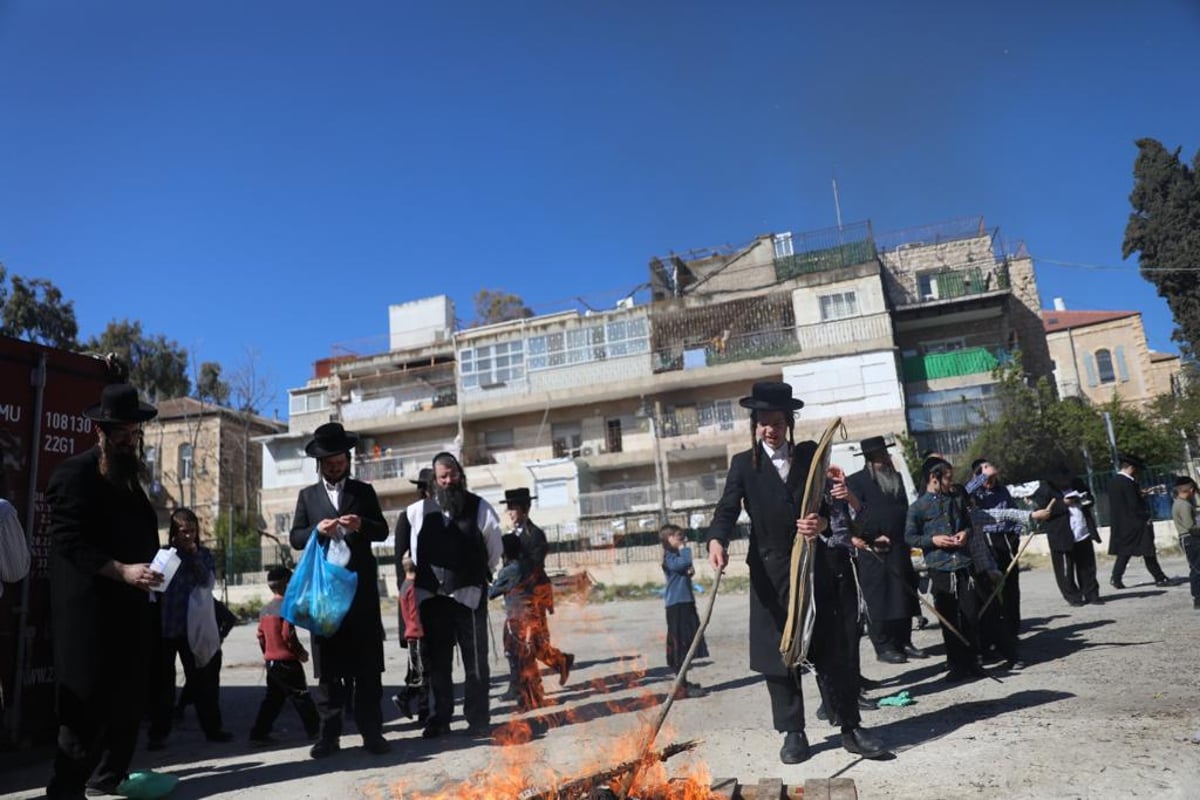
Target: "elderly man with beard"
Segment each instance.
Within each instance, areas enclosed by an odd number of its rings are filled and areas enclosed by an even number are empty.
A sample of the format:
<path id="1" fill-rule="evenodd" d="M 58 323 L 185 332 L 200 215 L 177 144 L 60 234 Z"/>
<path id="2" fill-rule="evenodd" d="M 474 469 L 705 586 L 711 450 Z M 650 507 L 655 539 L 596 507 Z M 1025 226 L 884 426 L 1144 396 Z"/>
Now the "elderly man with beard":
<path id="1" fill-rule="evenodd" d="M 858 573 L 869 619 L 868 631 L 879 661 L 890 663 L 904 663 L 909 658 L 927 658 L 927 653 L 912 644 L 912 619 L 919 611 L 916 595 L 918 580 L 904 536 L 909 502 L 901 475 L 895 468 L 886 443 L 881 435 L 862 440 L 860 446 L 866 464 L 862 470 L 848 477 L 847 486 L 852 493 L 863 501 L 866 509 L 859 521 L 863 544 L 874 553 L 860 553 L 857 558 Z"/>
<path id="2" fill-rule="evenodd" d="M 304 549 L 315 531 L 320 546 L 327 551 L 332 541 L 339 540 L 347 545 L 351 556 L 344 567 L 358 575 L 356 593 L 341 626 L 331 637 L 312 635 L 313 672 L 318 681 L 314 697 L 321 720 L 319 739 L 309 753 L 315 760 L 338 753 L 349 685 L 353 684 L 355 722 L 366 751 L 378 755 L 390 752 L 390 745 L 382 735 L 381 674 L 384 669 L 384 631 L 378 594 L 377 563 L 370 544 L 387 538 L 387 527 L 374 489 L 369 484 L 349 478 L 350 452 L 359 442 L 356 434 L 345 431 L 340 423 L 332 422 L 319 426 L 305 448 L 306 454 L 317 459 L 320 476 L 319 482 L 300 491 L 290 536 L 293 548 Z"/>
<path id="3" fill-rule="evenodd" d="M 142 424 L 158 414 L 154 407 L 139 401 L 136 388 L 125 383 L 105 387 L 100 402 L 83 412 L 95 423 L 99 445 L 62 463 L 52 474 L 47 492 L 50 508 L 50 585 L 59 734 L 53 776 L 47 788 L 48 798 L 78 798 L 122 792 L 145 710 L 147 681 L 160 619 L 159 606 L 152 602 L 151 590 L 160 586 L 163 576 L 150 568 L 159 546 L 156 513 L 140 485 Z"/>
<path id="4" fill-rule="evenodd" d="M 452 675 L 453 648 L 458 645 L 465 672 L 463 711 L 470 737 L 483 738 L 490 736 L 489 671 L 487 658 L 488 628 L 486 590 L 502 554 L 502 533 L 498 514 L 488 502 L 468 491 L 462 467 L 453 455 L 444 451 L 433 458 L 433 497 L 410 505 L 398 524 L 396 534 L 396 552 L 409 552 L 416 569 L 416 592 L 430 657 L 430 685 L 433 698 L 433 714 L 422 735 L 431 739 L 448 733 L 454 702 Z"/>

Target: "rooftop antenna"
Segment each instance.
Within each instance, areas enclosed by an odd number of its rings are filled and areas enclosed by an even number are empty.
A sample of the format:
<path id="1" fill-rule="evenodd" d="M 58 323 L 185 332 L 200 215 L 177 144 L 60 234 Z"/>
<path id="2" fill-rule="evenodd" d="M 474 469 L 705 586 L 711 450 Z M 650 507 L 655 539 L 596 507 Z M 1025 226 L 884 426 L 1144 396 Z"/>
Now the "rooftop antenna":
<path id="1" fill-rule="evenodd" d="M 840 232 L 843 227 L 840 205 L 839 191 L 835 175 L 832 179 L 832 188 L 834 200 L 837 225 Z"/>

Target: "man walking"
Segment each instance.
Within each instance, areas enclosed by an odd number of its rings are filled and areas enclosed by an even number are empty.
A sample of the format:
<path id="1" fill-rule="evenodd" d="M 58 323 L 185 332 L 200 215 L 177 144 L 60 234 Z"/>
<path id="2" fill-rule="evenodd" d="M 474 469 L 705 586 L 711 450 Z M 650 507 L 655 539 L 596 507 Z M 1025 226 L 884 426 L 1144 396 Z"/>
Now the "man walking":
<path id="1" fill-rule="evenodd" d="M 350 560 L 343 566 L 358 576 L 355 596 L 341 626 L 331 637 L 312 635 L 312 652 L 315 676 L 318 681 L 314 694 L 321 722 L 319 739 L 309 752 L 313 759 L 329 757 L 339 751 L 348 686 L 353 684 L 355 722 L 367 752 L 378 755 L 389 752 L 390 746 L 382 734 L 381 675 L 384 669 L 383 628 L 378 592 L 378 566 L 370 544 L 387 538 L 387 528 L 375 491 L 369 484 L 349 478 L 351 450 L 358 444 L 358 436 L 334 422 L 319 426 L 305 448 L 306 454 L 318 460 L 319 482 L 300 491 L 289 540 L 295 549 L 304 550 L 314 532 L 325 553 L 335 541 L 347 545 Z"/>
<path id="2" fill-rule="evenodd" d="M 1060 593 L 1069 605 L 1077 607 L 1087 603 L 1102 604 L 1099 591 L 1094 543 L 1100 543 L 1100 538 L 1090 505 L 1084 501 L 1090 498 L 1072 483 L 1071 471 L 1064 463 L 1053 468 L 1047 478 L 1043 480 L 1031 498 L 1038 510 L 1032 513 L 1033 518 L 1043 523 L 1051 553 L 1052 566 Z"/>
<path id="3" fill-rule="evenodd" d="M 1138 477 L 1145 463 L 1137 456 L 1127 453 L 1119 456 L 1119 471 L 1109 483 L 1111 529 L 1108 554 L 1116 556 L 1109 583 L 1116 589 L 1124 589 L 1123 577 L 1130 559 L 1135 556 L 1141 556 L 1157 587 L 1167 587 L 1173 585 L 1161 568 L 1157 559 L 1150 511 L 1138 483 Z"/>
<path id="4" fill-rule="evenodd" d="M 397 527 L 396 551 L 409 552 L 416 569 L 416 592 L 430 660 L 430 686 L 434 705 L 432 717 L 422 733 L 426 739 L 448 734 L 454 703 L 452 668 L 454 646 L 458 646 L 465 673 L 463 710 L 469 735 L 481 739 L 490 736 L 490 711 L 488 701 L 489 668 L 487 659 L 488 629 L 486 590 L 503 553 L 499 518 L 489 502 L 468 491 L 461 465 L 451 453 L 442 452 L 433 459 L 433 498 L 415 503 L 405 510 L 404 524 Z"/>
<path id="5" fill-rule="evenodd" d="M 141 487 L 142 462 L 142 424 L 158 415 L 155 407 L 139 401 L 135 387 L 119 383 L 104 388 L 100 403 L 83 412 L 97 427 L 97 446 L 62 463 L 52 474 L 47 491 L 50 508 L 50 585 L 58 723 L 57 751 L 47 793 L 48 798 L 81 798 L 88 794 L 122 794 L 146 706 L 148 678 L 160 621 L 159 606 L 152 602 L 151 591 L 161 585 L 163 576 L 149 567 L 159 547 L 156 513 Z"/>
<path id="6" fill-rule="evenodd" d="M 829 529 L 829 519 L 815 513 L 799 518 L 812 448 L 797 448 L 793 442 L 795 412 L 803 406 L 786 383 L 761 381 L 754 384 L 751 396 L 740 399 L 741 406 L 750 410 L 751 448 L 734 456 L 708 535 L 709 560 L 714 569 L 723 569 L 728 563 L 727 548 L 739 515 L 744 509 L 750 516 L 750 545 L 747 559 L 751 581 L 749 631 L 750 669 L 765 675 L 775 729 L 785 735 L 779 758 L 786 764 L 800 763 L 810 758 L 799 672 L 785 666 L 780 655 L 780 643 L 788 614 L 791 552 L 797 534 L 813 539 Z M 886 752 L 882 744 L 858 725 L 857 676 L 842 671 L 826 675 L 829 699 L 839 705 L 829 710 L 843 725 L 842 745 L 847 751 L 875 758 Z M 825 572 L 834 561 L 849 562 L 820 547 L 814 562 L 814 586 L 845 585 L 838 577 Z M 845 614 L 836 600 L 830 607 L 817 602 L 817 629 L 835 629 L 839 621 L 821 614 Z"/>
<path id="7" fill-rule="evenodd" d="M 906 662 L 908 658 L 928 658 L 927 653 L 912 644 L 912 617 L 920 612 L 916 598 L 918 578 L 912 564 L 910 549 L 904 540 L 906 517 L 909 503 L 903 481 L 888 452 L 890 447 L 881 435 L 861 440 L 860 447 L 866 464 L 863 469 L 846 478 L 847 488 L 864 503 L 865 509 L 857 520 L 859 535 L 873 553 L 859 553 L 857 557 L 858 574 L 868 617 L 868 632 L 879 661 L 894 664 Z"/>
<path id="8" fill-rule="evenodd" d="M 1194 609 L 1200 609 L 1200 530 L 1197 526 L 1196 513 L 1196 482 L 1188 476 L 1176 478 L 1175 498 L 1173 502 L 1172 515 L 1182 550 L 1186 557 L 1189 569 L 1189 579 Z"/>

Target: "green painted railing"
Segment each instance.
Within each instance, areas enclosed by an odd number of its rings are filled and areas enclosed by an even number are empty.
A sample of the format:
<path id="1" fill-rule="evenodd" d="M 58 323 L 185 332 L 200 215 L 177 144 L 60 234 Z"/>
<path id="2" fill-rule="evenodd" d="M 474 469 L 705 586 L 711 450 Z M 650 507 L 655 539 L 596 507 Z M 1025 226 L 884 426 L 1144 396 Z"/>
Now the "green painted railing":
<path id="1" fill-rule="evenodd" d="M 924 381 L 984 373 L 989 373 L 998 366 L 1006 355 L 1001 351 L 992 351 L 983 347 L 975 347 L 944 353 L 907 357 L 902 360 L 903 377 L 906 382 Z"/>
<path id="2" fill-rule="evenodd" d="M 774 258 L 774 264 L 777 280 L 784 280 L 800 275 L 827 271 L 869 262 L 877 256 L 873 241 L 866 239 L 804 252 L 797 252 L 793 255 Z"/>

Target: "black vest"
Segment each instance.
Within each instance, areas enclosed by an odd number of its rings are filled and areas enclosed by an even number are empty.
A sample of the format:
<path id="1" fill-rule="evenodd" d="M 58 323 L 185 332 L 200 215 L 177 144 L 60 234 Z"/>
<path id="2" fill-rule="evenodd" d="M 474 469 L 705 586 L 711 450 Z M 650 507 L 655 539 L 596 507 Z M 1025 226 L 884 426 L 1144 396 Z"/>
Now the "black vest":
<path id="1" fill-rule="evenodd" d="M 466 505 L 461 516 L 449 521 L 439 508 L 424 516 L 420 530 L 417 548 L 417 570 L 416 585 L 432 593 L 451 592 L 459 588 L 470 586 L 486 587 L 491 580 L 485 538 L 478 526 L 479 496 L 468 493 Z M 442 581 L 432 567 L 444 569 Z"/>

